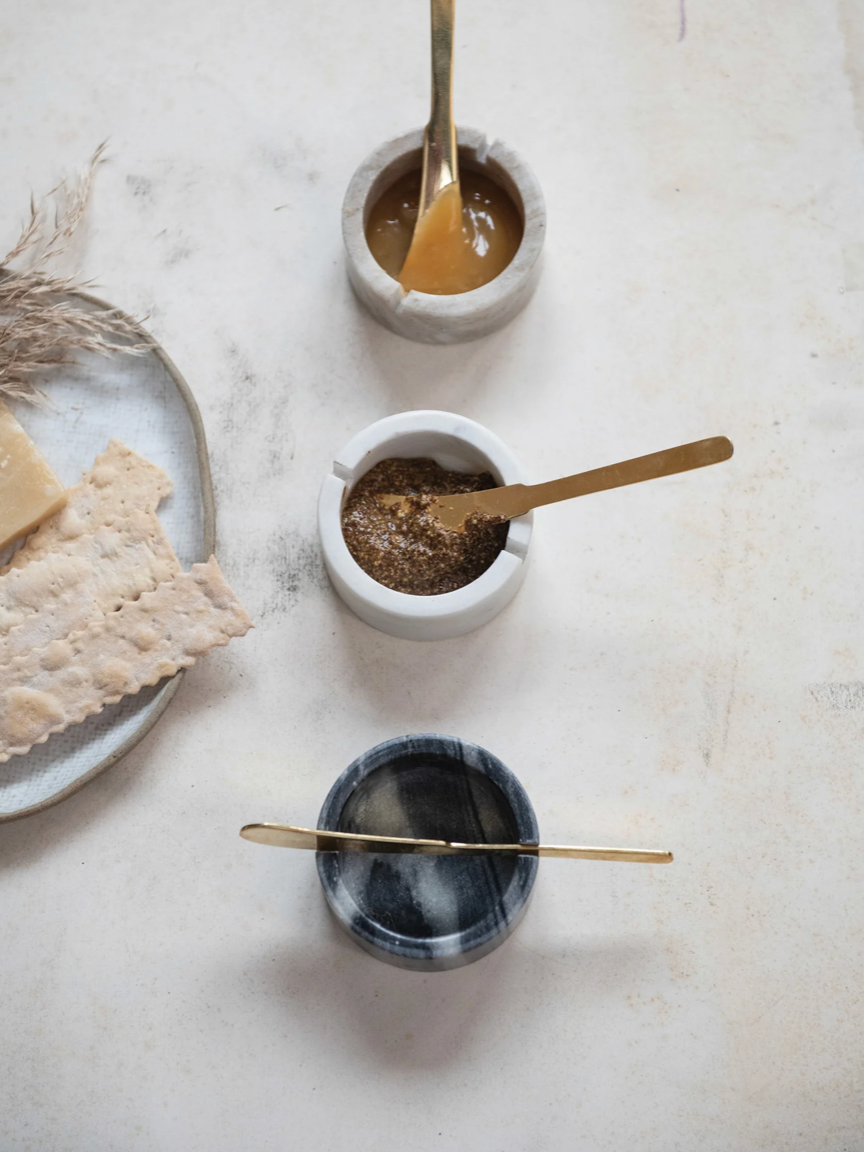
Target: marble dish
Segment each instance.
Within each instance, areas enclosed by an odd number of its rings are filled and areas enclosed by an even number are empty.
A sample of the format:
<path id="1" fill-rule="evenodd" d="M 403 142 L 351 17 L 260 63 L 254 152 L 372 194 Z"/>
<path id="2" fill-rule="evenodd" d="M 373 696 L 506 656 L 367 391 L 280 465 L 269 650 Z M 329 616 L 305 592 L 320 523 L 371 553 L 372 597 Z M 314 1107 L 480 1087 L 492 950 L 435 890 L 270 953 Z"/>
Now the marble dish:
<path id="1" fill-rule="evenodd" d="M 513 931 L 525 913 L 539 866 L 535 857 L 397 855 L 354 852 L 318 852 L 317 867 L 327 902 L 337 921 L 365 951 L 389 964 L 418 971 L 441 971 L 468 965 L 496 949 Z M 319 829 L 476 842 L 539 843 L 539 833 L 533 807 L 518 779 L 499 759 L 478 746 L 449 736 L 427 734 L 394 738 L 376 746 L 355 760 L 334 784 L 320 813 Z"/>
<path id="2" fill-rule="evenodd" d="M 44 385 L 53 405 L 47 411 L 16 403 L 14 412 L 65 485 L 73 485 L 114 437 L 164 469 L 173 482 L 173 492 L 159 507 L 159 515 L 184 569 L 207 559 L 214 549 L 215 527 L 212 487 L 205 436 L 198 407 L 190 388 L 166 353 L 157 345 L 142 356 L 81 357 L 81 363 L 59 366 Z M 63 800 L 117 762 L 143 738 L 167 708 L 183 678 L 182 670 L 173 678 L 126 697 L 93 716 L 0 765 L 0 823 L 31 815 Z M 86 299 L 95 310 L 111 307 L 89 295 Z M 0 555 L 0 564 L 11 554 L 12 547 Z"/>
<path id="3" fill-rule="evenodd" d="M 444 469 L 466 472 L 490 471 L 500 485 L 525 482 L 520 466 L 504 443 L 484 426 L 458 414 L 429 410 L 400 413 L 377 421 L 353 438 L 336 456 L 330 473 L 325 477 L 319 494 L 318 515 L 319 535 L 327 571 L 337 593 L 356 615 L 379 630 L 409 640 L 443 640 L 470 632 L 495 617 L 514 597 L 525 576 L 533 522 L 532 512 L 511 520 L 505 547 L 480 578 L 452 592 L 427 596 L 412 595 L 387 588 L 364 571 L 351 556 L 343 537 L 341 519 L 343 503 L 352 485 L 380 460 L 393 457 L 431 457 Z"/>
<path id="4" fill-rule="evenodd" d="M 423 343 L 451 344 L 478 339 L 502 328 L 524 308 L 536 288 L 546 227 L 545 203 L 538 180 L 520 155 L 499 139 L 490 144 L 483 132 L 462 126 L 456 130 L 460 165 L 486 175 L 509 194 L 523 220 L 523 238 L 514 258 L 499 276 L 480 288 L 456 295 L 435 295 L 413 291 L 404 294 L 399 284 L 377 264 L 366 241 L 365 230 L 370 211 L 382 194 L 402 175 L 422 165 L 423 130 L 419 128 L 384 143 L 362 162 L 350 181 L 343 204 L 342 221 L 349 279 L 358 298 L 381 324 L 403 337 Z"/>

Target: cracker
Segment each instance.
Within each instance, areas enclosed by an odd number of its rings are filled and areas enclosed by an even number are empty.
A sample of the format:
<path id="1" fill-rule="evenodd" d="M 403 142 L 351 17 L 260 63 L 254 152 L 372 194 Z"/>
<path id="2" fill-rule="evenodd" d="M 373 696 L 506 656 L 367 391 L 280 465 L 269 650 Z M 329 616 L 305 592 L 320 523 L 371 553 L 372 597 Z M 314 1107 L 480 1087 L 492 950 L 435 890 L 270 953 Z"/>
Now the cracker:
<path id="1" fill-rule="evenodd" d="M 74 541 L 77 550 L 71 554 L 47 557 L 0 577 L 0 665 L 83 629 L 93 620 L 169 580 L 180 571 L 181 567 L 155 515 L 141 512 Z"/>
<path id="2" fill-rule="evenodd" d="M 0 762 L 27 751 L 33 746 L 115 702 L 194 663 L 201 654 L 247 632 L 252 622 L 211 557 L 207 564 L 199 564 L 99 620 L 91 622 L 86 629 L 12 661 L 0 669 Z"/>
<path id="3" fill-rule="evenodd" d="M 74 537 L 63 541 L 59 551 L 12 570 L 0 578 L 0 636 L 10 633 L 35 614 L 49 616 L 61 604 L 71 625 L 63 635 L 81 630 L 93 616 L 119 608 L 125 600 L 133 599 L 180 572 L 180 565 L 155 513 L 137 511 L 109 526 L 103 525 L 90 535 Z M 94 613 L 88 606 L 91 601 L 97 606 Z M 75 614 L 76 602 L 81 610 Z M 7 659 L 0 654 L 0 663 Z"/>
<path id="4" fill-rule="evenodd" d="M 100 619 L 105 613 L 88 587 L 86 581 L 53 600 L 41 610 L 25 617 L 22 623 L 13 628 L 4 636 L 0 637 L 0 665 L 5 665 L 17 658 L 45 647 L 54 640 L 62 639 L 85 628 L 91 621 Z"/>
<path id="5" fill-rule="evenodd" d="M 111 440 L 105 453 L 97 457 L 92 468 L 83 474 L 81 482 L 69 490 L 66 506 L 42 523 L 13 556 L 9 564 L 0 571 L 0 576 L 12 569 L 20 568 L 61 548 L 64 542 L 92 533 L 100 526 L 129 515 L 134 509 L 154 513 L 159 503 L 172 489 L 172 482 L 161 469 L 128 448 L 118 440 Z"/>

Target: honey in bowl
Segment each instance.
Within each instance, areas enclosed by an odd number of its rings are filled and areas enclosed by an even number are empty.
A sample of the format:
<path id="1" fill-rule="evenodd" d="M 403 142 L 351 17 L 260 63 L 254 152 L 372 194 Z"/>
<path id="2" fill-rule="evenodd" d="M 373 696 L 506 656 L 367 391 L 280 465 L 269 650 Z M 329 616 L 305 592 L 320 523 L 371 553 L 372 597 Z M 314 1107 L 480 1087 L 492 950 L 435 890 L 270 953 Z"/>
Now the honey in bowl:
<path id="1" fill-rule="evenodd" d="M 481 287 L 499 275 L 513 259 L 522 240 L 523 222 L 513 201 L 503 188 L 486 176 L 463 167 L 460 173 L 461 203 L 461 230 L 459 224 L 456 185 L 443 189 L 423 218 L 441 233 L 425 245 L 421 260 L 406 261 L 417 222 L 422 172 L 418 169 L 404 175 L 385 191 L 371 210 L 366 227 L 367 243 L 376 262 L 407 291 L 413 290 L 440 295 L 460 294 Z"/>

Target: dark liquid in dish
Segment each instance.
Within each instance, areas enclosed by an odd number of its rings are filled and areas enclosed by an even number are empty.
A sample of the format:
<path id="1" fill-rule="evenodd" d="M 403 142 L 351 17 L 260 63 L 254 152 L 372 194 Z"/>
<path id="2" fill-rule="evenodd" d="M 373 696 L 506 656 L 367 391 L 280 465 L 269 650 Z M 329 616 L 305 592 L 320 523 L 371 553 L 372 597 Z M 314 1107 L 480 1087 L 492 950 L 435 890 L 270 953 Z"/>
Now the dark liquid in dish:
<path id="1" fill-rule="evenodd" d="M 379 462 L 364 475 L 352 489 L 342 511 L 343 537 L 353 558 L 373 579 L 394 590 L 415 595 L 433 595 L 451 592 L 472 582 L 490 567 L 507 542 L 508 524 L 472 516 L 461 533 L 446 528 L 427 509 L 430 495 L 481 491 L 498 486 L 490 472 L 473 475 L 446 471 L 429 458 L 393 458 Z M 378 497 L 385 494 L 410 496 L 406 503 L 387 507 Z"/>

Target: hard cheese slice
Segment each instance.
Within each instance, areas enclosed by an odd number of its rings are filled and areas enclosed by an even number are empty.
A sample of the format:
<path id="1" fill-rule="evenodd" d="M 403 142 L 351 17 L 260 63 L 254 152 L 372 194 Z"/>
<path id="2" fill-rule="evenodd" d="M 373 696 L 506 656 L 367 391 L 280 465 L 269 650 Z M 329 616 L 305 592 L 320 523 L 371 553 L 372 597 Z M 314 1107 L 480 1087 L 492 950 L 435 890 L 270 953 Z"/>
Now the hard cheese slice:
<path id="1" fill-rule="evenodd" d="M 6 406 L 0 401 L 0 551 L 19 537 L 30 531 L 65 505 L 67 499 L 65 490 L 27 434 Z"/>
<path id="2" fill-rule="evenodd" d="M 21 568 L 58 550 L 64 550 L 65 543 L 78 537 L 95 532 L 100 525 L 111 524 L 120 517 L 127 517 L 134 508 L 153 513 L 162 499 L 170 493 L 172 486 L 170 480 L 162 470 L 116 440 L 111 440 L 104 454 L 96 458 L 92 469 L 84 474 L 80 483 L 68 490 L 68 502 L 59 514 L 45 521 L 14 555 L 9 565 L 0 570 L 0 576 L 12 568 Z"/>

